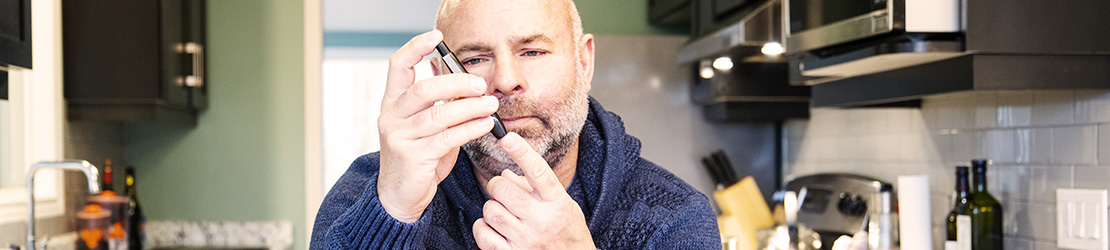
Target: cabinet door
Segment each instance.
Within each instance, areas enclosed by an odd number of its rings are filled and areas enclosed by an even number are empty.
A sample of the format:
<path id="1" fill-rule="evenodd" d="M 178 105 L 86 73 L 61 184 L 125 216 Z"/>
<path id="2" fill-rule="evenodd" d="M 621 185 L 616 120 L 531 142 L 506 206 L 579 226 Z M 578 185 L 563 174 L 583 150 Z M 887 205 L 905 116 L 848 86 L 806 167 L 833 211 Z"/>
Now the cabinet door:
<path id="1" fill-rule="evenodd" d="M 109 103 L 131 103 L 150 102 L 162 98 L 159 55 L 163 49 L 159 47 L 159 7 L 157 2 L 146 0 L 97 1 L 83 0 L 62 0 L 63 25 L 62 34 L 63 43 L 65 94 L 68 104 L 97 105 Z"/>
<path id="2" fill-rule="evenodd" d="M 184 0 L 185 4 L 184 13 L 185 18 L 183 27 L 185 39 L 188 43 L 198 44 L 196 55 L 191 55 L 192 59 L 190 64 L 186 64 L 186 73 L 192 74 L 199 82 L 196 86 L 191 88 L 190 93 L 190 106 L 199 110 L 204 110 L 207 106 L 207 90 L 208 82 L 206 76 L 207 69 L 206 52 L 207 45 L 206 40 L 205 14 L 206 2 L 203 0 Z"/>
<path id="3" fill-rule="evenodd" d="M 30 10 L 31 4 L 29 0 L 0 0 L 0 67 L 8 64 L 19 66 L 25 68 L 31 68 L 31 49 Z"/>
<path id="4" fill-rule="evenodd" d="M 160 42 L 162 66 L 161 80 L 159 85 L 161 94 L 164 101 L 174 103 L 174 105 L 187 106 L 189 102 L 189 92 L 184 79 L 187 62 L 191 57 L 185 53 L 187 42 L 185 38 L 185 33 L 182 28 L 184 24 L 184 10 L 185 6 L 183 0 L 160 0 L 160 29 L 161 38 Z"/>
<path id="5" fill-rule="evenodd" d="M 738 11 L 740 7 L 749 0 L 713 0 L 713 13 L 716 18 L 721 19 L 726 18 L 730 15 L 735 14 L 734 12 Z"/>

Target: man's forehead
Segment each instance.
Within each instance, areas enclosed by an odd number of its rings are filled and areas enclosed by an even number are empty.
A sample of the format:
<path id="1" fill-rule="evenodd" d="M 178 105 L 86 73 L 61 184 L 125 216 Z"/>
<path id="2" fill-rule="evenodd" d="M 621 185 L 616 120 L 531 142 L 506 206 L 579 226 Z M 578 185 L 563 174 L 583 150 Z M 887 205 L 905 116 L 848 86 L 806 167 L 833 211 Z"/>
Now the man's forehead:
<path id="1" fill-rule="evenodd" d="M 546 45 L 553 44 L 554 40 L 547 35 L 543 34 L 533 34 L 533 35 L 509 37 L 509 38 L 502 42 L 506 42 L 509 46 L 524 45 Z M 500 41 L 491 41 L 487 39 L 477 39 L 473 41 L 461 41 L 461 46 L 453 50 L 458 53 L 469 52 L 487 52 L 492 50 L 495 45 L 491 43 Z"/>
<path id="2" fill-rule="evenodd" d="M 463 44 L 492 45 L 496 43 L 543 42 L 549 42 L 553 40 L 561 40 L 571 33 L 568 10 L 561 2 L 567 0 L 461 0 L 455 3 L 444 3 L 444 10 L 440 11 L 437 23 L 437 28 L 444 32 L 445 38 L 449 43 Z"/>

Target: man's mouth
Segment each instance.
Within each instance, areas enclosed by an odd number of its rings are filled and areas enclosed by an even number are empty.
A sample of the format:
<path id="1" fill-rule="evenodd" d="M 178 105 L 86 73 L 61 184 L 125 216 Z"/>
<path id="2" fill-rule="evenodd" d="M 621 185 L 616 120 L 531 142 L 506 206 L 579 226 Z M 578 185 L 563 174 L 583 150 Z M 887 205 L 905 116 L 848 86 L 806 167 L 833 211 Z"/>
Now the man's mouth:
<path id="1" fill-rule="evenodd" d="M 536 121 L 540 120 L 534 116 L 515 116 L 513 117 L 502 117 L 502 121 L 507 129 L 516 128 L 520 128 L 527 125 L 527 123 Z"/>

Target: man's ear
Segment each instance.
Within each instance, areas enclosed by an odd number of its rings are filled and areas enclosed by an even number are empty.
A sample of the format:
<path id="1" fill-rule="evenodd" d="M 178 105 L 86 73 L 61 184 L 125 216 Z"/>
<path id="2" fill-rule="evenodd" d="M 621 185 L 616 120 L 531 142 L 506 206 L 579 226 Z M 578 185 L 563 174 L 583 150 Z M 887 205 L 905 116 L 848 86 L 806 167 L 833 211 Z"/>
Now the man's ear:
<path id="1" fill-rule="evenodd" d="M 583 86 L 588 93 L 592 85 L 592 81 L 595 65 L 595 51 L 594 36 L 591 34 L 584 34 L 580 40 L 580 44 L 575 45 L 579 47 L 579 64 L 578 66 L 582 68 L 584 82 L 585 86 Z"/>

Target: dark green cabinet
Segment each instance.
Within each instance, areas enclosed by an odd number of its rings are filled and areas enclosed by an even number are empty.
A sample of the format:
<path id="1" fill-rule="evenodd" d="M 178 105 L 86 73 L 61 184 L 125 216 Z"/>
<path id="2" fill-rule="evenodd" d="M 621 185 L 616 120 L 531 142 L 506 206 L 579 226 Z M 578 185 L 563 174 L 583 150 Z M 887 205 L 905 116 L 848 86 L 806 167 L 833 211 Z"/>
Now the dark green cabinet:
<path id="1" fill-rule="evenodd" d="M 698 37 L 710 34 L 721 29 L 738 22 L 744 17 L 751 13 L 755 8 L 767 1 L 765 0 L 692 0 L 694 12 L 692 27 L 693 36 Z"/>
<path id="2" fill-rule="evenodd" d="M 696 0 L 648 0 L 648 20 L 651 25 L 660 26 L 672 26 L 689 28 L 692 17 L 692 13 L 691 2 Z"/>
<path id="3" fill-rule="evenodd" d="M 205 44 L 204 0 L 62 0 L 63 29 L 64 92 L 67 103 L 67 117 L 72 120 L 90 120 L 124 122 L 156 122 L 195 125 L 197 112 L 207 107 L 207 83 L 204 76 L 205 66 L 204 50 Z"/>
<path id="4" fill-rule="evenodd" d="M 24 68 L 31 68 L 31 5 L 30 0 L 0 0 L 0 66 L 7 66 L 12 65 Z"/>
<path id="5" fill-rule="evenodd" d="M 30 0 L 0 0 L 0 100 L 4 100 L 8 99 L 8 75 L 4 68 L 14 66 L 25 68 L 31 68 L 32 59 L 31 48 L 31 5 Z"/>

